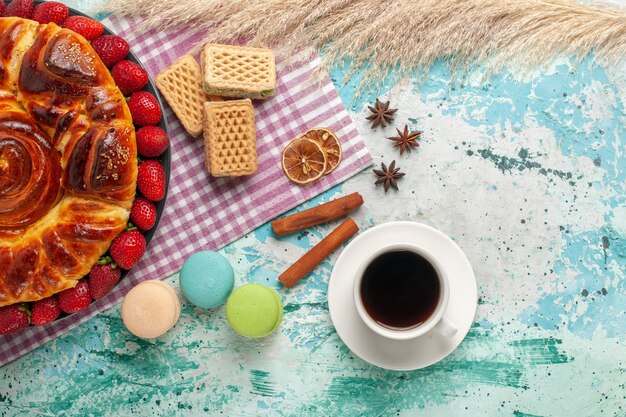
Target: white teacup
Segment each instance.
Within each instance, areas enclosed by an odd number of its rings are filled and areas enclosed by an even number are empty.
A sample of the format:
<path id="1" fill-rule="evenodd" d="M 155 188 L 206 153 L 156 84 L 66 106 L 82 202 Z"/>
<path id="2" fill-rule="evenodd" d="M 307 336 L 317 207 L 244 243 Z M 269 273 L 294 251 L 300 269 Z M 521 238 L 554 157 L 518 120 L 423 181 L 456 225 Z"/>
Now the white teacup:
<path id="1" fill-rule="evenodd" d="M 384 337 L 397 340 L 407 340 L 421 336 L 433 330 L 448 338 L 454 337 L 458 329 L 443 317 L 448 304 L 450 291 L 448 278 L 439 261 L 428 251 L 417 245 L 406 243 L 398 243 L 384 246 L 372 253 L 362 262 L 357 271 L 354 283 L 354 299 L 357 311 L 361 319 L 371 330 Z M 396 329 L 382 325 L 371 317 L 364 306 L 361 294 L 361 285 L 364 273 L 369 265 L 377 258 L 386 253 L 395 251 L 409 251 L 418 254 L 429 262 L 435 270 L 439 283 L 439 299 L 430 316 L 420 324 L 406 329 Z"/>

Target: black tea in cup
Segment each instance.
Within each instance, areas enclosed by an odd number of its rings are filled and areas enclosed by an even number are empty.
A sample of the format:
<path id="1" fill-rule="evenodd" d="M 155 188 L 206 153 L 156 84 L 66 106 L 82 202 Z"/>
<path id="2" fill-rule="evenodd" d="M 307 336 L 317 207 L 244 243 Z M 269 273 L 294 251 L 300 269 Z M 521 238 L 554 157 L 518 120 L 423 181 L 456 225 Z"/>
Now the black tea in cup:
<path id="1" fill-rule="evenodd" d="M 397 250 L 384 253 L 372 260 L 363 273 L 360 289 L 360 293 L 363 305 L 366 311 L 371 318 L 382 326 L 395 330 L 406 330 L 417 327 L 426 321 L 436 310 L 440 300 L 441 286 L 437 272 L 431 263 L 421 255 L 408 250 Z"/>

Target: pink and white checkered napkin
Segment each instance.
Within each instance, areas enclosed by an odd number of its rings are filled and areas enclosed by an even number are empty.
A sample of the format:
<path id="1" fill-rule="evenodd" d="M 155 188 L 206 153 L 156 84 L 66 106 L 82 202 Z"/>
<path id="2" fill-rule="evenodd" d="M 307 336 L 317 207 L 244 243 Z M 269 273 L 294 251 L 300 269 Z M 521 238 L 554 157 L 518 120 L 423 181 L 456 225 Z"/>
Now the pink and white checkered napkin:
<path id="1" fill-rule="evenodd" d="M 255 111 L 258 147 L 258 172 L 247 179 L 211 178 L 204 170 L 203 141 L 188 136 L 169 107 L 164 112 L 169 128 L 172 155 L 171 174 L 166 207 L 152 241 L 142 261 L 104 298 L 93 304 L 86 310 L 41 328 L 33 327 L 15 335 L 0 336 L 0 367 L 48 341 L 55 338 L 100 312 L 117 304 L 132 287 L 143 280 L 166 277 L 179 270 L 185 258 L 199 250 L 220 248 L 251 231 L 264 223 L 353 176 L 371 163 L 372 159 L 341 101 L 330 79 L 326 77 L 321 83 L 311 83 L 311 77 L 319 65 L 319 57 L 313 57 L 310 61 L 289 68 L 278 63 L 278 85 L 276 97 L 255 104 Z M 334 172 L 309 186 L 301 187 L 288 181 L 281 169 L 281 153 L 285 144 L 304 130 L 317 126 L 328 127 L 338 134 L 343 146 L 343 160 Z M 103 23 L 128 41 L 132 50 L 153 77 L 187 51 L 200 39 L 200 34 L 192 32 L 170 32 L 154 31 L 138 33 L 134 31 L 138 26 L 138 21 L 108 17 Z"/>

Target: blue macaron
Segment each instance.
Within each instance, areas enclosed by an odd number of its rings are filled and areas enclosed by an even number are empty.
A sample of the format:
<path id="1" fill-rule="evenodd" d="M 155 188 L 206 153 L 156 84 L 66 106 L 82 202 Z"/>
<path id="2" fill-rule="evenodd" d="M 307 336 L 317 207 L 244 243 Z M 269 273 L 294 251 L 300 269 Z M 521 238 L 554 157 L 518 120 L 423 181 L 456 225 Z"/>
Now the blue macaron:
<path id="1" fill-rule="evenodd" d="M 190 256 L 184 263 L 179 275 L 180 286 L 183 294 L 190 302 L 196 306 L 204 308 L 214 308 L 224 304 L 233 290 L 234 282 L 234 271 L 228 260 L 220 254 L 212 251 L 201 251 Z"/>

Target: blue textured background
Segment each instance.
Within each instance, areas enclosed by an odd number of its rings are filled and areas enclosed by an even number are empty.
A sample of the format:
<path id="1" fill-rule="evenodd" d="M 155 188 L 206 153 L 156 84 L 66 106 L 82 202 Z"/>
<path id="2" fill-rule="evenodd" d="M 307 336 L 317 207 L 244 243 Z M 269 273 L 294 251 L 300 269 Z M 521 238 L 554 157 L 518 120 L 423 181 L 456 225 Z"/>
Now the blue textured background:
<path id="1" fill-rule="evenodd" d="M 574 69 L 566 59 L 526 79 L 502 72 L 483 85 L 473 83 L 449 85 L 450 73 L 438 64 L 419 90 L 412 82 L 386 86 L 384 98 L 399 108 L 394 126 L 370 130 L 365 105 L 374 101 L 374 93 L 354 96 L 355 80 L 339 91 L 378 164 L 395 159 L 407 176 L 399 181 L 400 191 L 386 194 L 374 187 L 370 170 L 302 206 L 299 210 L 356 190 L 363 194 L 367 204 L 353 216 L 362 229 L 390 220 L 413 220 L 433 225 L 454 238 L 468 256 L 477 276 L 480 299 L 475 323 L 465 341 L 452 355 L 434 366 L 414 372 L 393 372 L 376 368 L 355 357 L 338 338 L 329 319 L 326 300 L 327 283 L 337 252 L 291 291 L 277 285 L 277 275 L 337 225 L 320 226 L 287 238 L 275 239 L 267 224 L 220 251 L 234 264 L 237 284 L 256 281 L 278 289 L 285 304 L 284 322 L 278 333 L 261 340 L 246 340 L 235 335 L 226 325 L 223 309 L 208 312 L 183 303 L 182 319 L 170 333 L 156 341 L 141 341 L 128 333 L 121 322 L 119 307 L 107 311 L 60 338 L 0 369 L 0 416 L 65 415 L 222 415 L 261 416 L 290 415 L 471 416 L 626 416 L 626 272 L 626 86 L 624 66 L 607 71 L 586 59 Z M 419 151 L 401 156 L 385 138 L 404 125 L 423 132 Z M 344 79 L 341 67 L 331 74 L 334 80 Z M 178 287 L 176 276 L 166 280 Z"/>

